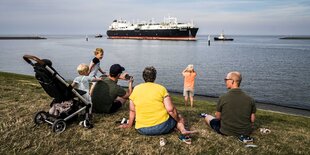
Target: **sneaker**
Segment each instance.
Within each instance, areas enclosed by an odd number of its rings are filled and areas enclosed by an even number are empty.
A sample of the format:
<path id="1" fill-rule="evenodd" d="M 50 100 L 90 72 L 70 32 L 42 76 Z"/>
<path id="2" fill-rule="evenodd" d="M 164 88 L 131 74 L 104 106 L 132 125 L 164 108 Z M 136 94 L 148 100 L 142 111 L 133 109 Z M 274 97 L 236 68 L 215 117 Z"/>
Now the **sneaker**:
<path id="1" fill-rule="evenodd" d="M 204 118 L 205 117 L 208 115 L 205 113 L 200 113 L 199 116 Z"/>
<path id="2" fill-rule="evenodd" d="M 162 146 L 166 145 L 166 140 L 164 138 L 160 138 L 160 146 Z"/>
<path id="3" fill-rule="evenodd" d="M 129 120 L 125 119 L 127 118 L 122 118 L 122 120 L 120 121 L 115 121 L 116 124 L 128 124 Z"/>
<path id="4" fill-rule="evenodd" d="M 238 137 L 238 140 L 241 142 L 246 143 L 253 142 L 254 139 L 253 138 L 249 136 L 242 135 Z"/>
<path id="5" fill-rule="evenodd" d="M 93 128 L 93 126 L 90 122 L 89 120 L 85 120 L 81 122 L 84 122 L 82 123 L 83 127 L 89 129 Z"/>
<path id="6" fill-rule="evenodd" d="M 127 124 L 127 122 L 126 118 L 122 118 L 121 123 L 122 124 Z"/>
<path id="7" fill-rule="evenodd" d="M 186 135 L 181 135 L 180 137 L 179 135 L 179 140 L 187 144 L 191 144 L 191 140 L 190 136 Z"/>

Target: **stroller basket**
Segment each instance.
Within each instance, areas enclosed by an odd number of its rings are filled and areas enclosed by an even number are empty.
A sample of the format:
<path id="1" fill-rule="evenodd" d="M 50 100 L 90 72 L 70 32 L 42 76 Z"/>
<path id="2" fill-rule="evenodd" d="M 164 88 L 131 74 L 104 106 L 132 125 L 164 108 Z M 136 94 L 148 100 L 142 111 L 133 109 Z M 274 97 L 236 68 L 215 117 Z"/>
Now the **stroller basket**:
<path id="1" fill-rule="evenodd" d="M 34 123 L 38 125 L 45 123 L 52 125 L 53 132 L 60 133 L 66 130 L 66 122 L 76 116 L 80 113 L 86 111 L 85 118 L 83 123 L 84 127 L 90 128 L 91 126 L 89 118 L 89 108 L 91 107 L 91 103 L 81 96 L 86 92 L 75 89 L 60 76 L 57 72 L 52 66 L 52 61 L 45 59 L 40 59 L 34 56 L 28 55 L 24 55 L 23 59 L 32 66 L 34 67 L 35 77 L 39 82 L 42 87 L 45 91 L 50 97 L 54 98 L 50 106 L 51 106 L 50 113 L 43 111 L 37 112 L 34 118 Z M 68 104 L 65 110 L 62 111 L 61 108 L 62 107 L 60 103 L 68 103 L 70 102 L 73 104 Z M 51 112 L 53 108 L 56 110 Z M 57 109 L 59 113 L 52 113 L 57 112 Z"/>

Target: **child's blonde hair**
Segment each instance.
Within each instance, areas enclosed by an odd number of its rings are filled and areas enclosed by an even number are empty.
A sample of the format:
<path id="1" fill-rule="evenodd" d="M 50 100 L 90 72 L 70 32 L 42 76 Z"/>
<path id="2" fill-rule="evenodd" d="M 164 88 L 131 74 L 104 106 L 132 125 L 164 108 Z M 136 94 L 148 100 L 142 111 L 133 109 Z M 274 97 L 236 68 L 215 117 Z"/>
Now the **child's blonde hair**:
<path id="1" fill-rule="evenodd" d="M 80 64 L 77 68 L 78 73 L 81 75 L 87 75 L 87 74 L 89 70 L 89 66 L 85 64 Z"/>
<path id="2" fill-rule="evenodd" d="M 95 52 L 94 50 L 94 55 L 100 54 L 104 54 L 102 53 L 104 52 L 102 48 L 96 48 Z"/>

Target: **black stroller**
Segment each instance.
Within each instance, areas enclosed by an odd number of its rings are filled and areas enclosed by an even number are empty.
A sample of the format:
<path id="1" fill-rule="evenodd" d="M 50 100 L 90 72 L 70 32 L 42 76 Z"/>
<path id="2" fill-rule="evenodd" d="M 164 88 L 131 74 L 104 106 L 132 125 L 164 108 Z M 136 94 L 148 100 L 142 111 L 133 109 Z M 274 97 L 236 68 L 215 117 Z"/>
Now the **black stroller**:
<path id="1" fill-rule="evenodd" d="M 85 118 L 82 123 L 83 127 L 88 128 L 92 128 L 92 124 L 90 122 L 89 114 L 89 110 L 91 106 L 91 103 L 81 96 L 87 92 L 75 89 L 60 76 L 57 72 L 52 66 L 52 61 L 45 59 L 40 59 L 34 56 L 28 55 L 24 55 L 23 58 L 26 62 L 33 66 L 35 74 L 35 77 L 48 95 L 54 99 L 50 105 L 51 107 L 55 104 L 66 102 L 67 103 L 67 107 L 60 111 L 58 115 L 53 115 L 48 112 L 42 111 L 37 112 L 34 117 L 34 123 L 38 125 L 46 122 L 52 126 L 52 130 L 57 133 L 61 133 L 65 130 L 67 125 L 66 122 L 76 119 L 81 113 Z"/>

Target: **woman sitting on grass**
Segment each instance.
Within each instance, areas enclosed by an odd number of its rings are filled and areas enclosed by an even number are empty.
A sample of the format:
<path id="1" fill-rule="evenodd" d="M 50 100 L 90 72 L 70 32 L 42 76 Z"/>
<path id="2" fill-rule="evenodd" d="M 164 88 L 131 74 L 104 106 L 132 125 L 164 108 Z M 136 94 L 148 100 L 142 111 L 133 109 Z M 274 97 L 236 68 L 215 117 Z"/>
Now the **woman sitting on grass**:
<path id="1" fill-rule="evenodd" d="M 180 114 L 178 114 L 177 110 L 172 102 L 171 98 L 168 93 L 165 87 L 158 84 L 154 83 L 156 76 L 157 70 L 153 67 L 146 67 L 143 72 L 143 78 L 146 82 L 136 86 L 130 96 L 130 105 L 129 120 L 128 124 L 121 125 L 122 128 L 129 128 L 133 126 L 135 119 L 135 127 L 140 134 L 147 135 L 157 135 L 166 134 L 173 130 L 171 129 L 177 128 L 182 134 L 186 135 L 196 132 L 192 131 L 186 130 L 184 124 L 184 120 Z"/>

